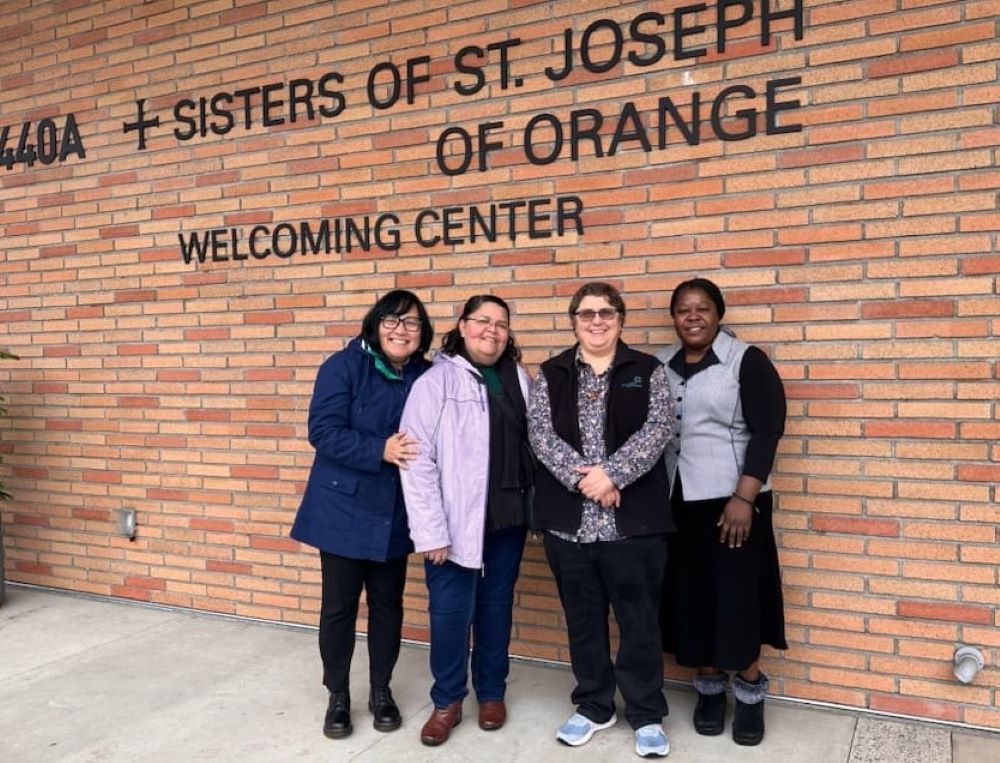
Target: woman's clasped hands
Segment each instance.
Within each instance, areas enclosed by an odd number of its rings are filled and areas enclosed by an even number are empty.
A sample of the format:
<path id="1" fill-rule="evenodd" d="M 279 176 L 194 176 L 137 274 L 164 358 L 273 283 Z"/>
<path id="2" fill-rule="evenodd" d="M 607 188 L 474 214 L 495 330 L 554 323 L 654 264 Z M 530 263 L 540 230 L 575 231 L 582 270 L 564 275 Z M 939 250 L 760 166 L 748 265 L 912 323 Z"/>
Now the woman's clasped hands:
<path id="1" fill-rule="evenodd" d="M 577 488 L 586 498 L 600 504 L 603 508 L 619 507 L 621 499 L 620 491 L 605 471 L 601 465 L 588 465 L 577 467 L 577 471 L 583 475 L 577 484 Z"/>

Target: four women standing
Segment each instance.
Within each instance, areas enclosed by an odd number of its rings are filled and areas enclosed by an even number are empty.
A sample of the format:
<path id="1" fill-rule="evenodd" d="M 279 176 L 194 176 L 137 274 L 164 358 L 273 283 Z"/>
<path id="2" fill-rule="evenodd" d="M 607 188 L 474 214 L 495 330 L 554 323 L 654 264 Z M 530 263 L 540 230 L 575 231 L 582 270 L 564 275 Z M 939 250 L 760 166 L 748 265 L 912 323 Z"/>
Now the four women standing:
<path id="1" fill-rule="evenodd" d="M 769 473 L 785 416 L 781 382 L 766 356 L 718 329 L 726 306 L 716 285 L 696 278 L 677 287 L 670 302 L 679 343 L 656 359 L 621 342 L 626 309 L 618 290 L 605 283 L 588 283 L 576 292 L 568 310 L 578 344 L 544 363 L 531 389 L 510 329 L 510 307 L 496 296 L 470 298 L 429 371 L 419 378 L 432 332 L 422 304 L 409 292 L 390 292 L 367 315 L 362 336 L 322 366 L 310 413 L 310 437 L 318 453 L 292 536 L 322 549 L 323 593 L 320 639 L 330 703 L 323 731 L 333 738 L 351 733 L 347 684 L 360 585 L 368 588 L 372 710 L 378 730 L 396 729 L 401 721 L 387 685 L 398 653 L 407 550 L 400 484 L 413 545 L 423 554 L 429 597 L 433 712 L 420 733 L 424 745 L 441 745 L 462 718 L 472 640 L 471 672 L 483 730 L 499 729 L 506 720 L 505 695 L 514 588 L 524 547 L 531 493 L 537 482 L 534 515 L 566 614 L 577 710 L 557 732 L 557 740 L 575 747 L 616 722 L 614 692 L 620 690 L 639 756 L 666 756 L 670 746 L 661 724 L 665 714 L 659 612 L 664 613 L 662 643 L 682 664 L 698 667 L 695 725 L 700 734 L 721 733 L 725 712 L 726 670 L 736 670 L 734 740 L 756 745 L 763 735 L 762 701 L 768 682 L 756 667 L 762 642 L 785 649 L 777 557 L 770 521 Z M 608 607 L 613 607 L 622 642 L 614 663 L 609 656 Z M 671 507 L 678 523 L 663 588 L 668 533 L 674 529 Z"/>

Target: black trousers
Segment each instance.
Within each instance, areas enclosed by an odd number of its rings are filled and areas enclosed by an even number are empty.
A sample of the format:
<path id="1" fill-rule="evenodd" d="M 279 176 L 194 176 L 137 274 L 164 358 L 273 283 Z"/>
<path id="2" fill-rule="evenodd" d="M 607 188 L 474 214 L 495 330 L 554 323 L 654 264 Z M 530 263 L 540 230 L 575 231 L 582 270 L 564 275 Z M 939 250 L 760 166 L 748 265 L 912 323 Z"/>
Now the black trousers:
<path id="1" fill-rule="evenodd" d="M 370 686 L 388 686 L 399 654 L 403 613 L 403 597 L 407 566 L 407 556 L 381 562 L 348 558 L 321 551 L 322 595 L 319 630 L 319 645 L 324 671 L 323 683 L 331 692 L 348 690 L 351 661 L 354 651 L 356 624 L 360 595 L 363 587 L 366 593 L 368 612 L 368 647 L 370 670 Z"/>
<path id="2" fill-rule="evenodd" d="M 659 612 L 663 574 L 667 552 L 666 535 L 642 536 L 615 541 L 588 543 L 567 542 L 546 532 L 544 539 L 546 555 L 554 575 L 566 618 L 572 668 L 577 682 L 572 698 L 578 712 L 597 723 L 606 722 L 615 711 L 614 696 L 617 684 L 625 703 L 625 717 L 633 729 L 661 721 L 668 711 L 663 691 L 663 656 L 660 637 Z M 620 634 L 619 650 L 613 665 L 610 656 L 609 605 L 613 607 Z"/>

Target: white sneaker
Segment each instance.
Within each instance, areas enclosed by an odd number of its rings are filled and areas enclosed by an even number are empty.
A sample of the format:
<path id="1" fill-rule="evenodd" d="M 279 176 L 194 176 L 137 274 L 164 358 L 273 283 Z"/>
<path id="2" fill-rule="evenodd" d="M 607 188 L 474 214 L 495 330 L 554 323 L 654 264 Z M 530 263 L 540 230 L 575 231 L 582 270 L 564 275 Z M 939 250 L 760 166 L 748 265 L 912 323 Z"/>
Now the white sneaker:
<path id="1" fill-rule="evenodd" d="M 635 730 L 635 753 L 642 757 L 665 757 L 669 752 L 669 741 L 665 732 L 660 724 L 649 724 Z"/>
<path id="2" fill-rule="evenodd" d="M 596 732 L 612 727 L 618 719 L 614 713 L 609 720 L 603 723 L 596 723 L 579 713 L 574 713 L 558 730 L 556 736 L 557 740 L 569 746 L 580 746 L 588 742 Z"/>

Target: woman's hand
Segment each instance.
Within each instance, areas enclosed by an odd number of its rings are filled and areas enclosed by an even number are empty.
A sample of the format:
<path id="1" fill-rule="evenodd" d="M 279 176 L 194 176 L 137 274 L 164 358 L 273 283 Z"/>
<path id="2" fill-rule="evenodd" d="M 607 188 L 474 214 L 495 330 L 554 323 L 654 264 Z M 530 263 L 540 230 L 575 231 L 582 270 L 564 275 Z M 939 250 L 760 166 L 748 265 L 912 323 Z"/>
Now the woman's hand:
<path id="1" fill-rule="evenodd" d="M 621 495 L 618 488 L 614 488 L 611 492 L 606 494 L 598 501 L 603 508 L 620 508 Z"/>
<path id="2" fill-rule="evenodd" d="M 587 498 L 600 504 L 606 508 L 620 505 L 620 493 L 617 487 L 600 465 L 578 466 L 577 471 L 584 475 L 577 484 L 578 490 Z"/>
<path id="3" fill-rule="evenodd" d="M 429 562 L 436 565 L 444 564 L 447 560 L 450 547 L 444 547 L 423 552 L 424 559 Z"/>
<path id="4" fill-rule="evenodd" d="M 407 469 L 409 461 L 416 457 L 419 453 L 418 441 L 404 432 L 398 432 L 389 437 L 386 441 L 383 453 L 383 460 L 402 469 Z"/>
<path id="5" fill-rule="evenodd" d="M 743 542 L 748 539 L 752 525 L 753 507 L 749 501 L 734 496 L 729 499 L 717 524 L 721 528 L 719 542 L 727 545 L 732 549 L 741 547 Z"/>

